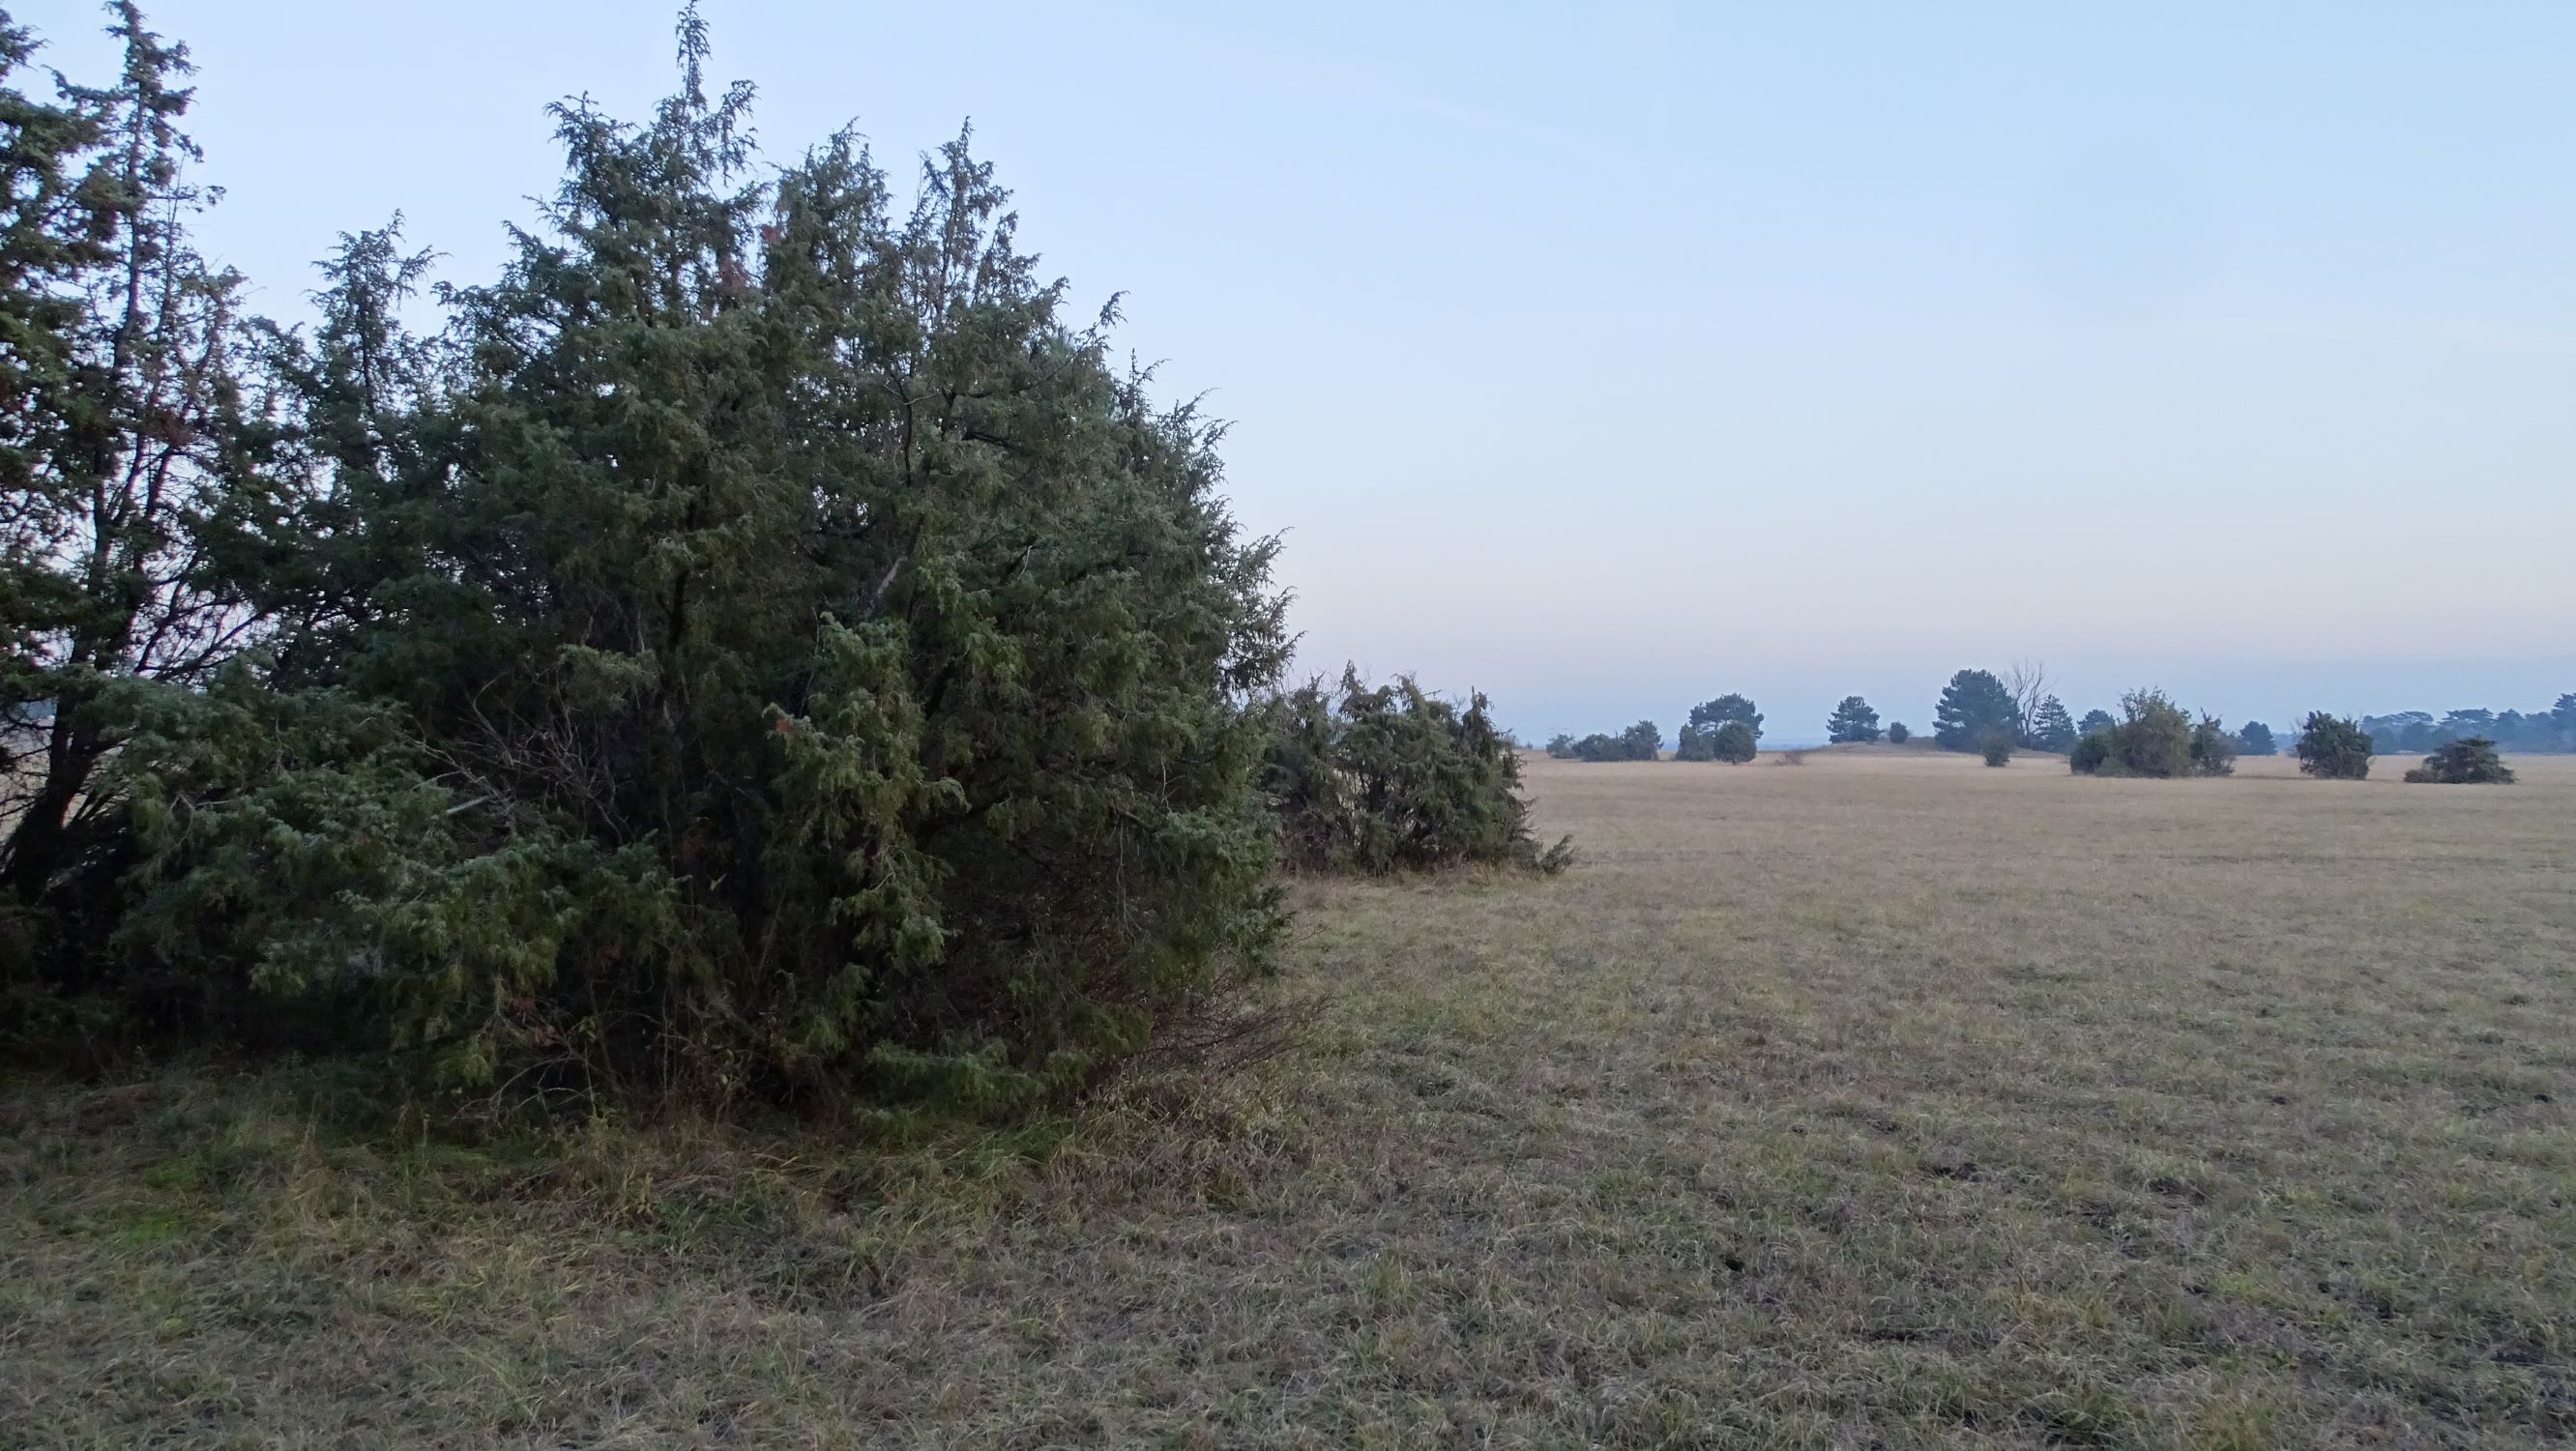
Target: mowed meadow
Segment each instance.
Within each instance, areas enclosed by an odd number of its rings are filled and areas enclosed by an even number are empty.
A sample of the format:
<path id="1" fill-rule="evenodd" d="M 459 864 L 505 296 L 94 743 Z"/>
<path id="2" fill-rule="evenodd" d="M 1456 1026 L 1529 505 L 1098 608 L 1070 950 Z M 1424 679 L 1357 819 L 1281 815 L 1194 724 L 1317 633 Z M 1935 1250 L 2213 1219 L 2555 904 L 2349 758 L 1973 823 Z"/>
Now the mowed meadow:
<path id="1" fill-rule="evenodd" d="M 18 1083 L 0 1094 L 0 1446 L 2096 1446 L 2539 1445 L 2576 1430 L 2576 758 L 2516 757 L 2513 788 L 2405 786 L 2390 759 L 2365 783 L 2310 782 L 2275 757 L 2218 780 L 2084 780 L 2035 755 L 1996 771 L 1967 756 L 1863 747 L 1729 765 L 1528 763 L 1542 836 L 1573 832 L 1581 860 L 1566 874 L 1299 883 L 1299 939 L 1274 990 L 1298 1026 L 1285 1047 L 1186 1094 L 1196 1070 L 1136 1071 L 1071 1117 L 1001 1133 L 894 1124 L 871 1130 L 618 1123 L 468 1136 L 386 1108 L 325 1069 L 164 1071 L 118 1086 Z"/>

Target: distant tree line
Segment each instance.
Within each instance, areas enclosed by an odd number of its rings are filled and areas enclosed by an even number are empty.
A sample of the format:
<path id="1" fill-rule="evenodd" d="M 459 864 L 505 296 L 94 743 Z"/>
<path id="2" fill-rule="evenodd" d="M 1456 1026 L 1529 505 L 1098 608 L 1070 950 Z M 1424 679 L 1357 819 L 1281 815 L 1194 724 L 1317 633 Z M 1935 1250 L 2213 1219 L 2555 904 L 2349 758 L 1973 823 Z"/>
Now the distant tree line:
<path id="1" fill-rule="evenodd" d="M 2415 711 L 2359 717 L 2359 725 L 2371 737 L 2374 749 L 2381 754 L 2428 752 L 2449 743 L 2473 738 L 2487 740 L 2502 749 L 2530 753 L 2576 752 L 2576 692 L 2561 693 L 2549 709 L 2530 711 L 2466 708 L 2450 710 L 2437 719 L 2431 712 Z"/>
<path id="2" fill-rule="evenodd" d="M 2064 753 L 2078 773 L 2149 776 L 2229 774 L 2240 756 L 2277 756 L 2282 743 L 2267 721 L 2249 720 L 2231 730 L 2213 716 L 2186 713 L 2159 690 L 2147 689 L 2124 695 L 2119 715 L 2096 707 L 2077 719 L 2053 690 L 2044 664 L 2020 663 L 2005 672 L 1962 668 L 1945 684 L 1934 707 L 1932 741 L 1940 749 L 1979 753 L 1992 765 L 2005 765 L 2017 750 Z M 2545 712 L 2454 710 L 2438 720 L 2424 711 L 2363 718 L 2350 724 L 2366 753 L 2437 751 L 2455 742 L 2481 742 L 2492 748 L 2539 752 L 2576 750 L 2576 692 L 2570 692 Z M 1763 718 L 1748 696 L 1727 693 L 1692 708 L 1673 757 L 1685 761 L 1750 761 L 1757 753 Z M 1641 722 L 1620 735 L 1558 736 L 1547 747 L 1554 757 L 1588 761 L 1656 759 L 1662 743 L 1653 722 Z M 1879 712 L 1858 694 L 1842 698 L 1824 722 L 1830 744 L 1907 743 L 1913 735 L 1901 721 L 1881 728 Z M 2313 715 L 2302 729 L 2302 745 L 2318 746 L 2332 766 L 2310 774 L 2343 775 L 2350 759 L 2349 743 L 2315 736 Z M 2457 772 L 2446 766 L 2416 779 L 2446 779 Z"/>

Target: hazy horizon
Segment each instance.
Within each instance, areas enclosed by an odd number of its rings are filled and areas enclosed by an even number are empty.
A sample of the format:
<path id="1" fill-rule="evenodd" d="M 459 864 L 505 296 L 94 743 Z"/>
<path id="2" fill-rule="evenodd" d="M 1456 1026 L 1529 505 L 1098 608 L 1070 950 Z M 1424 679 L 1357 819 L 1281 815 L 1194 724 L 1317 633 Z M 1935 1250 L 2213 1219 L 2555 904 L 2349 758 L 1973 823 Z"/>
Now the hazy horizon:
<path id="1" fill-rule="evenodd" d="M 716 76 L 753 79 L 767 156 L 782 161 L 853 120 L 897 179 L 968 117 L 1077 317 L 1124 293 L 1120 341 L 1232 424 L 1229 492 L 1249 528 L 1281 531 L 1309 670 L 1408 671 L 1449 694 L 1480 687 L 1525 735 L 1611 729 L 1735 689 L 1758 699 L 1772 740 L 1818 738 L 1831 703 L 1850 692 L 1920 729 L 1952 670 L 2045 658 L 2077 714 L 2148 682 L 2229 720 L 2474 706 L 2531 710 L 2576 687 L 2576 268 L 2576 199 L 2562 183 L 2576 140 L 2576 9 L 2537 6 L 2369 14 L 2331 6 L 1994 12 L 1720 13 L 1675 6 L 1300 8 L 1291 16 L 1207 15 L 1188 7 L 1001 7 L 962 37 L 934 10 L 709 3 Z M 333 237 L 401 213 L 450 281 L 483 281 L 560 167 L 544 105 L 573 92 L 637 118 L 672 84 L 671 4 L 336 6 L 268 0 L 169 0 L 147 14 L 197 59 L 199 178 L 230 193 L 200 229 L 206 252 L 250 276 L 253 309 L 293 318 Z M 99 10 L 55 0 L 8 7 L 74 76 L 100 74 Z"/>

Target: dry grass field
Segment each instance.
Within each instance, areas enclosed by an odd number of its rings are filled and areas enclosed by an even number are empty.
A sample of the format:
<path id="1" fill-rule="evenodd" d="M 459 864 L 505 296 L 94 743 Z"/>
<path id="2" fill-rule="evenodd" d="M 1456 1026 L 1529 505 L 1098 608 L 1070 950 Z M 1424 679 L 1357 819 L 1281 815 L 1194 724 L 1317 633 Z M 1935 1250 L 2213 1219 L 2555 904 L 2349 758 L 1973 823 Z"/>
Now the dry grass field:
<path id="1" fill-rule="evenodd" d="M 1193 1098 L 1139 1074 L 1068 1124 L 823 1147 L 808 1131 L 606 1126 L 469 1142 L 367 1117 L 318 1070 L 241 1080 L 204 1069 L 106 1089 L 23 1084 L 0 1094 L 0 1446 L 2021 1446 L 2250 1447 L 2542 1445 L 2576 1432 L 2576 761 L 2523 758 L 2518 787 L 2459 788 L 2305 781 L 2276 759 L 2211 782 L 2079 780 L 2045 757 L 1990 771 L 1972 759 L 1883 749 L 1731 766 L 1532 764 L 1542 827 L 1575 832 L 1582 862 L 1563 878 L 1311 884 L 1283 991 L 1317 1003 L 1298 1046 Z"/>

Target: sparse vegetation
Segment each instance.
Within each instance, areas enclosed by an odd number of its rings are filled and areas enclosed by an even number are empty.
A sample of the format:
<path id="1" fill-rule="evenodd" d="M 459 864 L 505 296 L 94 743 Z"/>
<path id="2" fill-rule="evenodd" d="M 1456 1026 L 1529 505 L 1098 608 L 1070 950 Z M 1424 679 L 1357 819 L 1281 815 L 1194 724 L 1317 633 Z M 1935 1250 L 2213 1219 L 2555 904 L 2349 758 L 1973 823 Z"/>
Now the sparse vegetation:
<path id="1" fill-rule="evenodd" d="M 2357 721 L 2334 717 L 2324 712 L 2312 712 L 2305 720 L 2295 751 L 2302 773 L 2322 779 L 2363 781 L 2369 774 L 2373 749 L 2371 738 Z"/>
<path id="2" fill-rule="evenodd" d="M 2410 783 L 2455 784 L 2511 784 L 2516 780 L 2514 772 L 2503 764 L 2494 743 L 2478 736 L 2444 743 L 2425 758 L 2421 765 L 2406 772 L 2403 779 Z"/>
<path id="3" fill-rule="evenodd" d="M 2540 864 L 2565 861 L 2576 761 L 2535 759 L 2504 793 L 2278 789 L 2290 762 L 2247 760 L 2226 790 L 2119 790 L 1944 754 L 1839 751 L 1795 771 L 1648 771 L 1534 763 L 1537 826 L 1585 845 L 1580 869 L 1510 891 L 1343 877 L 1305 879 L 1278 989 L 1317 1004 L 1295 1047 L 1225 1077 L 1149 1060 L 1080 1110 L 1000 1131 L 911 1126 L 859 1136 L 796 1119 L 577 1120 L 459 1134 L 382 1116 L 362 1075 L 171 1069 L 92 1086 L 16 1081 L 0 1097 L 0 1441 L 35 1447 L 322 1445 L 1529 1446 L 2534 1447 L 2563 1444 L 2576 1411 L 2563 1347 L 2576 1342 L 2576 982 L 2564 969 L 2576 902 Z"/>

